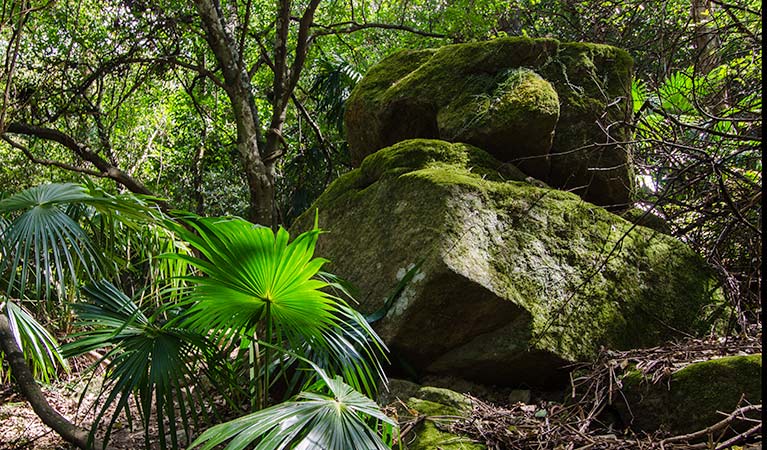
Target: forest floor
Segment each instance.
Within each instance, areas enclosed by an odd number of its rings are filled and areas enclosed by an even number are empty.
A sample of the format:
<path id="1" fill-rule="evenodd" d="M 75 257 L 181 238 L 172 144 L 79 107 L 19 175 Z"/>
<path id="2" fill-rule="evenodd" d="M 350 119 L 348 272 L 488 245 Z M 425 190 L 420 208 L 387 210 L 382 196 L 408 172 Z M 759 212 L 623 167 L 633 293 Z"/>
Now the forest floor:
<path id="1" fill-rule="evenodd" d="M 68 450 L 77 448 L 66 442 L 56 433 L 42 422 L 22 396 L 9 384 L 0 384 L 0 450 Z M 93 409 L 100 387 L 100 377 L 95 377 L 89 387 L 87 378 L 76 372 L 57 382 L 47 386 L 42 386 L 42 390 L 52 407 L 71 421 L 85 428 L 93 421 L 98 410 Z M 116 422 L 108 448 L 123 449 L 136 449 L 143 448 L 143 431 L 140 427 L 130 430 L 123 416 Z M 87 389 L 80 402 L 81 396 L 87 385 Z"/>
<path id="2" fill-rule="evenodd" d="M 673 345 L 626 352 L 606 352 L 595 363 L 582 367 L 587 375 L 580 377 L 581 389 L 585 383 L 587 396 L 598 400 L 585 400 L 568 406 L 550 403 L 547 408 L 549 413 L 544 420 L 537 416 L 538 408 L 520 404 L 500 406 L 478 399 L 473 399 L 474 411 L 467 420 L 454 423 L 451 430 L 472 436 L 479 442 L 487 443 L 491 449 L 553 449 L 572 450 L 577 448 L 597 450 L 602 449 L 722 449 L 727 448 L 747 450 L 761 449 L 761 429 L 727 446 L 721 446 L 722 442 L 676 442 L 672 445 L 662 445 L 669 436 L 651 435 L 624 435 L 595 426 L 599 404 L 612 392 L 606 387 L 614 386 L 619 372 L 616 368 L 628 361 L 640 368 L 650 379 L 654 379 L 693 362 L 729 355 L 762 353 L 761 336 L 724 342 L 713 340 L 689 340 Z M 0 384 L 0 450 L 69 450 L 74 448 L 41 422 L 29 405 L 11 384 Z M 42 387 L 47 399 L 54 408 L 71 421 L 85 427 L 95 419 L 97 409 L 93 407 L 98 398 L 101 377 L 96 376 L 88 386 L 88 378 L 76 369 L 57 383 Z M 144 430 L 134 421 L 132 430 L 123 414 L 115 422 L 108 449 L 144 449 Z M 525 433 L 509 433 L 508 429 L 525 430 Z M 157 430 L 149 429 L 150 436 L 157 434 Z M 575 409 L 579 409 L 577 415 L 571 412 Z"/>

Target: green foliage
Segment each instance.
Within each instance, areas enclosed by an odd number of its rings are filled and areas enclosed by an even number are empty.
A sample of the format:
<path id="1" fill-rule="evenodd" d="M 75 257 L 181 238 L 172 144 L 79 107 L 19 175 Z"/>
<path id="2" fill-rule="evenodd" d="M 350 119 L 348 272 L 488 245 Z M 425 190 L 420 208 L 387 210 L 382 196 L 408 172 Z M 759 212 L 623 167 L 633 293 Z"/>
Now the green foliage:
<path id="1" fill-rule="evenodd" d="M 29 365 L 35 377 L 43 382 L 48 383 L 57 377 L 59 368 L 68 371 L 70 367 L 59 350 L 59 342 L 35 319 L 33 315 L 22 306 L 0 295 L 0 314 L 7 314 L 8 319 L 11 330 L 20 349 L 23 349 L 25 358 Z M 11 374 L 9 370 L 4 370 L 3 353 L 0 351 L 0 381 L 9 382 Z"/>
<path id="2" fill-rule="evenodd" d="M 359 449 L 382 450 L 390 448 L 367 422 L 372 421 L 382 427 L 387 437 L 391 439 L 396 422 L 382 413 L 374 402 L 344 383 L 340 377 L 329 378 L 320 368 L 315 367 L 322 380 L 314 385 L 314 390 L 301 392 L 295 399 L 210 428 L 191 444 L 190 448 L 200 447 L 204 450 L 212 449 L 231 439 L 225 450 L 237 450 L 251 446 L 260 450 L 267 450 L 287 448 L 298 449 Z"/>
<path id="3" fill-rule="evenodd" d="M 230 408 L 239 409 L 238 399 L 255 394 L 252 407 L 263 408 L 272 403 L 276 380 L 285 384 L 288 397 L 304 386 L 312 386 L 317 396 L 319 383 L 333 383 L 334 398 L 347 400 L 350 410 L 368 414 L 374 421 L 384 417 L 356 388 L 372 395 L 383 372 L 378 358 L 386 348 L 361 315 L 333 292 L 349 292 L 340 280 L 319 271 L 325 260 L 312 257 L 320 230 L 315 228 L 289 243 L 288 232 L 259 227 L 239 219 L 186 217 L 178 223 L 166 218 L 133 196 L 113 196 L 93 185 L 53 184 L 32 188 L 0 201 L 1 268 L 5 291 L 22 296 L 20 301 L 4 298 L 2 312 L 9 317 L 14 334 L 38 377 L 47 381 L 66 363 L 53 336 L 23 306 L 29 295 L 47 295 L 47 306 L 34 312 L 43 316 L 73 307 L 81 329 L 63 349 L 67 357 L 102 351 L 90 369 L 106 365 L 92 433 L 106 420 L 106 443 L 121 414 L 131 423 L 137 412 L 148 444 L 157 438 L 160 448 L 178 448 L 192 431 L 211 421 L 209 389 L 220 391 Z M 340 419 L 372 442 L 381 442 L 376 433 L 353 412 Z M 307 424 L 320 427 L 337 419 L 319 411 Z M 247 393 L 239 386 L 243 369 L 248 372 L 251 388 Z M 137 293 L 132 299 L 105 276 Z M 87 302 L 72 304 L 82 285 Z M 228 361 L 231 354 L 250 357 L 249 361 Z M 346 380 L 326 379 L 325 371 Z M 155 437 L 148 434 L 152 423 L 159 433 Z M 286 404 L 298 411 L 307 404 Z M 200 271 L 189 277 L 190 266 Z M 391 433 L 391 420 L 385 427 Z"/>
<path id="4" fill-rule="evenodd" d="M 189 434 L 191 425 L 199 426 L 200 417 L 207 414 L 206 408 L 211 399 L 193 387 L 199 380 L 203 356 L 211 357 L 212 345 L 201 335 L 181 327 L 166 318 L 172 312 L 161 310 L 147 317 L 134 302 L 108 282 L 101 281 L 83 289 L 90 302 L 73 305 L 81 321 L 76 324 L 86 330 L 72 336 L 75 341 L 63 347 L 64 354 L 70 357 L 101 349 L 107 349 L 101 358 L 93 363 L 92 369 L 106 363 L 105 379 L 99 394 L 101 406 L 93 425 L 92 434 L 108 411 L 114 406 L 104 440 L 108 440 L 114 425 L 122 412 L 131 421 L 131 399 L 134 394 L 139 415 L 148 441 L 153 412 L 157 413 L 155 422 L 160 446 L 166 448 L 166 433 L 170 434 L 172 448 L 178 448 L 178 432 L 182 430 Z M 165 419 L 172 424 L 166 428 Z"/>
<path id="5" fill-rule="evenodd" d="M 22 295 L 30 286 L 32 295 L 41 295 L 48 299 L 54 286 L 58 295 L 65 296 L 67 287 L 78 283 L 79 278 L 95 276 L 101 267 L 100 258 L 84 231 L 63 207 L 76 202 L 87 202 L 95 200 L 81 186 L 70 184 L 50 184 L 35 187 L 0 201 L 0 212 L 5 214 L 22 211 L 4 230 L 1 237 L 5 253 L 0 261 L 0 268 L 7 295 Z"/>
<path id="6" fill-rule="evenodd" d="M 377 357 L 383 351 L 384 345 L 362 317 L 340 298 L 325 291 L 330 285 L 316 277 L 326 260 L 312 257 L 320 230 L 316 228 L 302 234 L 290 243 L 288 232 L 281 228 L 275 234 L 271 229 L 255 225 L 240 219 L 193 218 L 184 220 L 189 229 L 170 224 L 179 235 L 200 253 L 201 257 L 171 254 L 166 257 L 187 261 L 205 275 L 191 278 L 194 288 L 185 303 L 191 306 L 185 316 L 185 326 L 202 333 L 212 331 L 220 342 L 243 338 L 251 340 L 264 339 L 268 345 L 283 345 L 323 362 L 334 373 L 342 373 L 351 385 L 368 393 L 374 393 L 377 379 L 384 376 Z M 263 405 L 274 378 L 272 372 L 284 375 L 294 362 L 266 347 L 263 355 L 251 355 L 254 363 L 258 360 L 258 371 L 251 374 L 252 383 L 257 383 Z M 255 352 L 256 342 L 251 342 L 251 352 Z"/>
<path id="7" fill-rule="evenodd" d="M 336 127 L 339 131 L 343 131 L 343 119 L 345 103 L 354 87 L 362 78 L 362 74 L 349 62 L 337 54 L 329 56 L 322 56 L 315 61 L 316 67 L 316 73 L 310 91 L 316 99 L 316 108 L 330 124 Z"/>

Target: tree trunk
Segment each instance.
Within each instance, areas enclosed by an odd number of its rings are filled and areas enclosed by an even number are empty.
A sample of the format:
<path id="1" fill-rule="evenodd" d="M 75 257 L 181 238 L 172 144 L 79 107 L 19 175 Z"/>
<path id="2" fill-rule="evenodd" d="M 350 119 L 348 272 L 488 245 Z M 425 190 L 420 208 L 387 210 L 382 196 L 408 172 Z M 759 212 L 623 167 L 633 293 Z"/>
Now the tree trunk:
<path id="1" fill-rule="evenodd" d="M 250 201 L 249 220 L 268 226 L 275 226 L 274 206 L 274 161 L 265 161 L 260 148 L 263 142 L 257 110 L 254 99 L 249 75 L 240 51 L 231 35 L 226 30 L 224 16 L 217 2 L 210 0 L 194 0 L 205 34 L 205 38 L 221 68 L 226 92 L 232 106 L 237 129 L 237 147 L 249 187 Z"/>
<path id="2" fill-rule="evenodd" d="M 88 445 L 89 432 L 76 426 L 51 407 L 37 383 L 23 356 L 22 352 L 15 340 L 5 313 L 0 313 L 0 348 L 5 354 L 14 379 L 22 394 L 30 404 L 35 412 L 45 424 L 51 428 L 65 440 L 81 449 L 102 448 L 101 444 L 95 441 Z"/>
<path id="3" fill-rule="evenodd" d="M 713 21 L 713 6 L 710 0 L 691 0 L 691 14 L 693 23 L 695 27 L 695 36 L 694 41 L 698 54 L 696 60 L 696 72 L 700 73 L 704 75 L 708 73 L 721 62 L 718 53 L 720 45 L 718 31 Z"/>

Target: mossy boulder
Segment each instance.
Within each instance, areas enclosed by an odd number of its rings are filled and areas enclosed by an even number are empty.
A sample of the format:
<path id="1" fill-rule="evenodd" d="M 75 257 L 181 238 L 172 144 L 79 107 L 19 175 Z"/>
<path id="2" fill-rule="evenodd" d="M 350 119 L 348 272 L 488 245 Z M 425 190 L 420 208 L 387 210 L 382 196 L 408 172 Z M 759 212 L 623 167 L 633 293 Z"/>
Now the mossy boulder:
<path id="1" fill-rule="evenodd" d="M 580 43 L 564 43 L 551 39 L 505 38 L 485 42 L 450 45 L 443 48 L 397 52 L 372 68 L 354 89 L 347 103 L 345 122 L 353 165 L 359 165 L 365 157 L 380 149 L 410 138 L 436 138 L 453 142 L 466 142 L 485 150 L 501 161 L 514 163 L 525 173 L 558 188 L 572 190 L 595 204 L 621 207 L 631 203 L 633 184 L 627 149 L 618 143 L 629 141 L 630 95 L 632 60 L 623 50 L 603 45 Z"/>
<path id="2" fill-rule="evenodd" d="M 685 434 L 701 430 L 718 422 L 740 405 L 762 403 L 762 354 L 746 356 L 734 356 L 693 363 L 672 374 L 668 380 L 654 384 L 644 378 L 638 370 L 630 371 L 623 378 L 623 397 L 624 401 L 616 404 L 623 421 L 637 431 L 653 432 L 660 429 L 673 434 Z"/>
<path id="3" fill-rule="evenodd" d="M 405 401 L 410 413 L 421 418 L 413 432 L 413 437 L 405 436 L 406 448 L 410 450 L 432 450 L 436 449 L 451 450 L 485 450 L 486 446 L 473 441 L 468 437 L 457 435 L 449 431 L 450 424 L 457 420 L 467 417 L 472 409 L 470 400 L 462 394 L 445 389 L 425 386 L 419 389 L 414 396 Z M 407 417 L 408 422 L 413 419 Z"/>
<path id="4" fill-rule="evenodd" d="M 708 329 L 708 311 L 716 308 L 716 285 L 711 271 L 696 254 L 679 241 L 648 228 L 633 226 L 622 218 L 564 191 L 539 187 L 524 181 L 525 175 L 471 145 L 419 139 L 404 141 L 370 155 L 359 168 L 337 179 L 294 226 L 295 232 L 310 228 L 318 207 L 320 227 L 328 231 L 320 237 L 316 253 L 330 260 L 327 269 L 359 287 L 358 308 L 366 314 L 381 310 L 403 276 L 419 261 L 423 261 L 375 327 L 394 353 L 421 374 L 445 374 L 487 384 L 545 386 L 566 381 L 566 374 L 559 370 L 566 363 L 591 359 L 601 346 L 617 349 L 653 346 L 684 333 L 697 334 Z"/>

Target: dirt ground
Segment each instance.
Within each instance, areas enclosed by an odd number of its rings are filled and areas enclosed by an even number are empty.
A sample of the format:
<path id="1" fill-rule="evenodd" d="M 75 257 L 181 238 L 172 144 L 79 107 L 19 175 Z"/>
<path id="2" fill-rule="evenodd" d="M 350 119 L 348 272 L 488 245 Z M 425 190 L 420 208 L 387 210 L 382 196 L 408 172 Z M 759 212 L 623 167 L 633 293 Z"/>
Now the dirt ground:
<path id="1" fill-rule="evenodd" d="M 30 406 L 11 384 L 0 384 L 0 450 L 20 450 L 24 449 L 47 450 L 68 450 L 76 448 L 67 443 L 52 430 L 41 422 Z M 99 377 L 93 380 L 79 406 L 80 395 L 87 383 L 85 379 L 75 375 L 70 375 L 65 379 L 49 386 L 43 386 L 43 390 L 50 404 L 60 413 L 72 422 L 87 428 L 95 415 L 92 407 L 99 389 Z M 120 449 L 137 449 L 143 447 L 143 431 L 139 429 L 129 430 L 126 420 L 118 420 L 110 440 L 109 448 Z"/>

